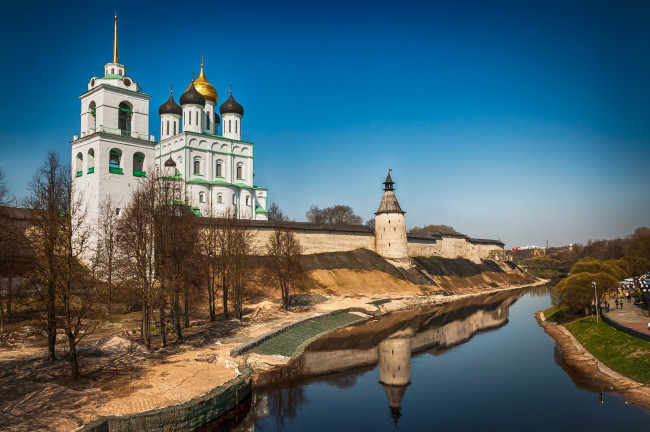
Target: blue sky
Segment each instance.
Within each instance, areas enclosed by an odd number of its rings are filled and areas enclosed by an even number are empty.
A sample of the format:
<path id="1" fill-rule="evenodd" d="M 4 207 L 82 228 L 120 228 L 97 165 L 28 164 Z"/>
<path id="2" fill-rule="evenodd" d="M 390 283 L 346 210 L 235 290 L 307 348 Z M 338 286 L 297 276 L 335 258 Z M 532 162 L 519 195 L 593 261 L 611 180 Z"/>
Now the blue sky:
<path id="1" fill-rule="evenodd" d="M 168 98 L 169 85 L 184 90 L 205 55 L 205 74 L 219 92 L 219 104 L 226 100 L 230 83 L 236 100 L 244 106 L 243 139 L 255 142 L 255 184 L 269 188 L 269 198 L 292 218 L 303 221 L 309 205 L 350 204 L 365 220 L 373 216 L 381 198 L 381 183 L 390 167 L 408 225 L 447 224 L 473 237 L 500 238 L 509 247 L 536 244 L 558 245 L 627 235 L 640 226 L 650 226 L 650 2 L 640 1 L 519 1 L 333 2 L 124 2 L 15 2 L 3 5 L 0 34 L 4 42 L 0 73 L 4 85 L 0 107 L 0 163 L 12 193 L 23 197 L 30 178 L 49 148 L 69 159 L 69 140 L 80 131 L 79 99 L 92 75 L 100 75 L 112 55 L 113 11 L 117 8 L 120 62 L 151 97 L 150 132 L 159 133 L 157 109 Z"/>

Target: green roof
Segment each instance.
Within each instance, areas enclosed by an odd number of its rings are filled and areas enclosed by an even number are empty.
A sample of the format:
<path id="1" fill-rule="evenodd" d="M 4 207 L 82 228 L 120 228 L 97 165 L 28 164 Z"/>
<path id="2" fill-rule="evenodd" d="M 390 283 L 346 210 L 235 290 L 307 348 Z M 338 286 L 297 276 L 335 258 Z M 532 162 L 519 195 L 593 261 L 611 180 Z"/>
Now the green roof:
<path id="1" fill-rule="evenodd" d="M 117 74 L 116 74 L 109 74 L 102 77 L 98 79 L 121 79 L 125 76 Z"/>
<path id="2" fill-rule="evenodd" d="M 255 210 L 256 215 L 258 213 L 268 213 L 268 211 L 263 209 L 262 207 L 258 206 L 257 206 Z"/>

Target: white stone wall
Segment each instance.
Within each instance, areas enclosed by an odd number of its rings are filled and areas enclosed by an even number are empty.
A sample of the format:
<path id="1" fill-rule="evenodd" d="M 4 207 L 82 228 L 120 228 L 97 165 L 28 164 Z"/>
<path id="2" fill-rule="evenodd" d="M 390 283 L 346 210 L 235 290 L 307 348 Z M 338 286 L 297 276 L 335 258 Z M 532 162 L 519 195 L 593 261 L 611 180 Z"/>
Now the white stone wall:
<path id="1" fill-rule="evenodd" d="M 408 258 L 409 254 L 406 229 L 404 214 L 394 213 L 381 213 L 375 216 L 375 232 L 376 242 L 375 251 L 382 256 L 390 258 Z"/>
<path id="2" fill-rule="evenodd" d="M 222 119 L 222 134 L 224 137 L 236 140 L 241 140 L 241 118 L 242 118 L 239 114 L 229 113 L 224 113 Z"/>
<path id="3" fill-rule="evenodd" d="M 305 254 L 311 254 L 327 252 L 343 252 L 350 251 L 362 248 L 374 250 L 374 235 L 371 233 L 355 233 L 342 231 L 308 230 L 295 229 L 291 231 L 295 234 L 297 239 L 302 247 Z M 269 238 L 274 233 L 274 228 L 270 226 L 267 228 L 253 228 L 252 243 L 254 254 L 266 255 L 266 251 Z"/>

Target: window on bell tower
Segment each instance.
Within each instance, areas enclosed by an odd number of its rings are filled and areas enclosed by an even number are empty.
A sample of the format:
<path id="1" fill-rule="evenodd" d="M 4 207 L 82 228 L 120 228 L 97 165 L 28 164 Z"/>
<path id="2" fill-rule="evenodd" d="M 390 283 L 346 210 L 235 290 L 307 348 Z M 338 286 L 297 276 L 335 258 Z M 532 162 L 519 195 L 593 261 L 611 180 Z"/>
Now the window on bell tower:
<path id="1" fill-rule="evenodd" d="M 118 127 L 123 135 L 130 135 L 131 130 L 132 112 L 131 106 L 127 102 L 123 102 L 119 104 L 118 115 Z"/>

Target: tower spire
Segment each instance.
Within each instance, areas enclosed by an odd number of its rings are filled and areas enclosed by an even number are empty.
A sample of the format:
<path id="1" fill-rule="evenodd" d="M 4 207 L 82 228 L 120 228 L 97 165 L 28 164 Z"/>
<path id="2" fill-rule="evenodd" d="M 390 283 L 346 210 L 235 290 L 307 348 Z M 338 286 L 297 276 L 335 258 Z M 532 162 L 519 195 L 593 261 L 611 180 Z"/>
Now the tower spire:
<path id="1" fill-rule="evenodd" d="M 118 49 L 117 28 L 117 14 L 115 10 L 114 21 L 114 31 L 113 52 L 113 63 L 119 63 L 118 58 Z"/>

